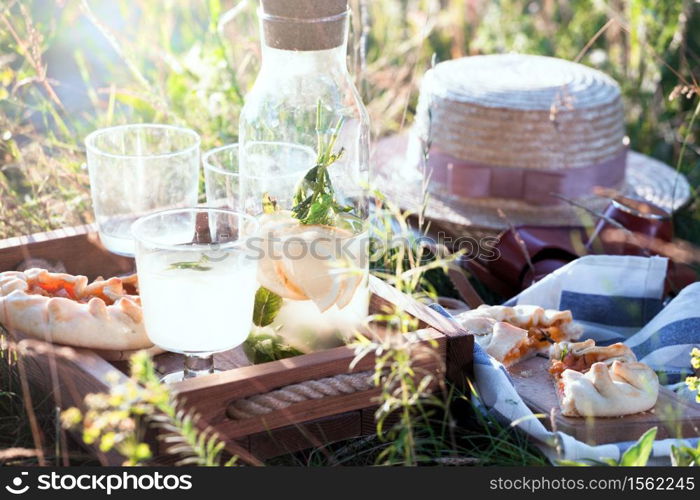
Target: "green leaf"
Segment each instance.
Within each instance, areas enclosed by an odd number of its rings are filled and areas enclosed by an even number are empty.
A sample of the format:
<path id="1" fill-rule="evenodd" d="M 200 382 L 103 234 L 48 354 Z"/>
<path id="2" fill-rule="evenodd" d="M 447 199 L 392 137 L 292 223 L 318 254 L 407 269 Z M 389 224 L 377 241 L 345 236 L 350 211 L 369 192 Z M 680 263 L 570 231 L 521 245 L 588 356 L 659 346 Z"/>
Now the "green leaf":
<path id="1" fill-rule="evenodd" d="M 212 267 L 203 265 L 211 260 L 203 253 L 198 261 L 189 261 L 177 262 L 173 263 L 169 266 L 168 270 L 182 269 L 186 269 L 198 271 L 207 271 L 212 269 Z"/>
<path id="2" fill-rule="evenodd" d="M 292 209 L 292 213 L 302 224 L 313 225 L 334 225 L 336 214 L 349 212 L 353 207 L 341 205 L 336 199 L 334 187 L 327 169 L 341 157 L 345 151 L 342 147 L 335 154 L 333 151 L 344 122 L 344 117 L 340 116 L 331 135 L 326 141 L 321 102 L 317 104 L 316 130 L 317 136 L 317 156 L 316 165 L 307 172 L 297 187 L 293 199 L 295 205 Z"/>
<path id="3" fill-rule="evenodd" d="M 563 361 L 566 356 L 568 355 L 569 351 L 568 345 L 565 345 L 562 350 L 561 356 L 560 357 L 560 361 Z"/>
<path id="4" fill-rule="evenodd" d="M 333 200 L 332 196 L 325 194 L 319 196 L 316 202 L 310 206 L 305 222 L 308 224 L 323 224 L 332 225 L 333 211 Z"/>
<path id="5" fill-rule="evenodd" d="M 134 455 L 138 461 L 143 461 L 152 457 L 152 453 L 148 444 L 144 443 L 139 443 L 136 447 Z"/>
<path id="6" fill-rule="evenodd" d="M 278 211 L 277 201 L 270 194 L 266 192 L 263 196 L 262 207 L 263 205 L 263 213 L 270 214 L 274 213 Z"/>
<path id="7" fill-rule="evenodd" d="M 100 451 L 104 452 L 108 452 L 114 447 L 116 436 L 115 432 L 111 431 L 103 434 L 101 438 L 99 447 Z"/>
<path id="8" fill-rule="evenodd" d="M 253 315 L 253 323 L 257 326 L 263 327 L 271 324 L 282 306 L 282 298 L 266 288 L 260 286 L 255 295 L 255 299 Z"/>
<path id="9" fill-rule="evenodd" d="M 654 427 L 642 435 L 636 444 L 635 444 L 625 451 L 620 461 L 620 466 L 645 466 L 647 463 L 652 450 L 653 445 L 657 432 L 657 427 Z"/>
<path id="10" fill-rule="evenodd" d="M 150 102 L 143 98 L 129 93 L 117 91 L 115 95 L 116 100 L 130 107 L 139 113 L 143 120 L 152 120 L 156 113 L 156 109 Z"/>
<path id="11" fill-rule="evenodd" d="M 578 467 L 589 467 L 592 465 L 591 464 L 583 462 L 584 461 L 564 460 L 559 460 L 558 462 L 557 460 L 557 465 L 563 466 Z"/>
<path id="12" fill-rule="evenodd" d="M 222 8 L 220 0 L 209 0 L 208 4 L 208 8 L 210 17 L 210 23 L 211 27 L 215 30 L 220 17 Z"/>
<path id="13" fill-rule="evenodd" d="M 264 363 L 296 356 L 303 354 L 303 352 L 285 343 L 284 338 L 279 335 L 270 328 L 253 329 L 243 346 L 244 352 L 250 361 L 254 364 Z"/>
<path id="14" fill-rule="evenodd" d="M 671 451 L 672 465 L 677 467 L 700 466 L 700 444 L 699 442 L 697 448 L 691 448 L 687 446 L 672 446 Z"/>
<path id="15" fill-rule="evenodd" d="M 213 269 L 208 266 L 203 266 L 195 262 L 178 262 L 172 264 L 169 268 L 170 270 L 175 269 L 186 269 L 198 271 L 207 271 Z"/>

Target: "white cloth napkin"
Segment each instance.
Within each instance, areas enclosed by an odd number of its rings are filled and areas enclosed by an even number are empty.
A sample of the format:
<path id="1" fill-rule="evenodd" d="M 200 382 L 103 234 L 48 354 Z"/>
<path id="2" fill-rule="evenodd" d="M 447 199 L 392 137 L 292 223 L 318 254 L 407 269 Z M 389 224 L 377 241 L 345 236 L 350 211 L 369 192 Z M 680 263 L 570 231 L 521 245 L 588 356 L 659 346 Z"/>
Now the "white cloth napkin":
<path id="1" fill-rule="evenodd" d="M 575 320 L 584 325 L 584 338 L 594 338 L 599 345 L 623 341 L 633 350 L 639 359 L 653 367 L 659 374 L 662 383 L 680 383 L 691 370 L 690 352 L 694 346 L 700 347 L 700 282 L 687 287 L 665 307 L 662 302 L 667 259 L 659 257 L 609 256 L 585 256 L 559 269 L 510 300 L 507 305 L 524 304 L 562 310 L 571 309 Z M 550 432 L 525 404 L 515 390 L 504 367 L 475 344 L 474 361 L 475 384 L 485 411 L 493 412 L 498 418 L 515 426 L 529 435 L 552 460 L 599 460 L 603 458 L 619 459 L 632 442 L 624 442 L 595 446 L 588 445 L 562 432 Z M 698 438 L 684 440 L 668 439 L 655 441 L 652 457 L 668 457 L 673 444 L 697 445 Z"/>

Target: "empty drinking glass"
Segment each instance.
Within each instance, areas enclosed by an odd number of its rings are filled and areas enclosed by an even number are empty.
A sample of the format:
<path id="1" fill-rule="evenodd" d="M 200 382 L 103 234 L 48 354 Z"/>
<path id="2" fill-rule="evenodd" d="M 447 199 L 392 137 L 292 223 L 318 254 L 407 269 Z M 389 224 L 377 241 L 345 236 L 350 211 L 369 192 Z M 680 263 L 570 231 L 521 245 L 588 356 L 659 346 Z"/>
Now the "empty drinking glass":
<path id="1" fill-rule="evenodd" d="M 224 146 L 204 153 L 203 160 L 207 205 L 232 208 L 253 215 L 263 214 L 264 195 L 267 201 L 274 203 L 279 210 L 291 210 L 294 204 L 293 198 L 298 184 L 307 172 L 315 165 L 316 153 L 310 148 L 290 143 L 274 142 L 249 142 L 244 151 L 240 151 L 238 144 Z M 245 175 L 241 173 L 240 167 L 242 162 L 246 163 Z"/>
<path id="2" fill-rule="evenodd" d="M 105 247 L 113 253 L 129 256 L 134 256 L 134 244 L 130 231 L 131 224 L 139 217 L 163 209 L 192 206 L 197 203 L 199 172 L 199 151 L 200 139 L 197 133 L 190 129 L 174 126 L 154 124 L 134 124 L 101 129 L 91 133 L 85 140 L 93 206 L 101 240 Z"/>

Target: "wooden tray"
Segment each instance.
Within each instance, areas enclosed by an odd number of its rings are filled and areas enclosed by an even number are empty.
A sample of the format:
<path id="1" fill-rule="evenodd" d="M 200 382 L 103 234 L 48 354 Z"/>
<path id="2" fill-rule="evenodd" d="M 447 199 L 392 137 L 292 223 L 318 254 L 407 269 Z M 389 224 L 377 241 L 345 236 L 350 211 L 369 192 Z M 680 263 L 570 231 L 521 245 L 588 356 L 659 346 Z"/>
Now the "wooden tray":
<path id="1" fill-rule="evenodd" d="M 554 385 L 548 372 L 549 360 L 539 356 L 517 364 L 508 370 L 517 391 L 533 412 L 551 416 L 542 420 L 544 424 L 550 430 L 555 429 L 570 435 L 583 442 L 593 445 L 637 440 L 645 432 L 654 427 L 658 428 L 657 439 L 685 437 L 697 437 L 700 433 L 700 406 L 685 400 L 665 388 L 661 388 L 656 406 L 648 412 L 616 418 L 580 418 L 566 417 L 561 414 Z"/>
<path id="2" fill-rule="evenodd" d="M 374 369 L 374 356 L 367 356 L 350 369 L 355 353 L 346 346 L 283 360 L 251 366 L 239 348 L 215 355 L 215 366 L 224 372 L 173 384 L 173 388 L 188 407 L 196 410 L 202 417 L 199 426 L 212 426 L 226 442 L 228 451 L 252 463 L 264 458 L 344 439 L 373 433 L 377 388 L 348 394 L 301 402 L 256 418 L 233 420 L 227 416 L 227 407 L 235 400 L 269 392 L 287 385 L 347 373 L 367 371 Z M 94 351 L 56 346 L 27 338 L 21 342 L 22 349 L 29 355 L 23 358 L 30 382 L 52 394 L 59 407 L 81 406 L 85 394 L 107 390 L 106 375 L 116 369 L 125 377 L 126 363 L 122 361 L 108 361 Z M 413 300 L 377 279 L 370 279 L 372 295 L 370 309 L 375 312 L 390 304 L 397 305 L 420 320 L 416 343 L 422 347 L 414 359 L 414 366 L 422 371 L 434 373 L 464 387 L 472 367 L 473 337 L 431 309 Z M 90 225 L 0 241 L 0 271 L 16 269 L 28 257 L 60 262 L 70 274 L 84 274 L 92 279 L 99 275 L 107 277 L 134 271 L 134 260 L 113 255 L 104 249 Z M 156 356 L 157 367 L 165 372 L 182 363 L 181 358 L 166 353 Z M 101 456 L 105 463 L 118 463 L 119 456 Z"/>

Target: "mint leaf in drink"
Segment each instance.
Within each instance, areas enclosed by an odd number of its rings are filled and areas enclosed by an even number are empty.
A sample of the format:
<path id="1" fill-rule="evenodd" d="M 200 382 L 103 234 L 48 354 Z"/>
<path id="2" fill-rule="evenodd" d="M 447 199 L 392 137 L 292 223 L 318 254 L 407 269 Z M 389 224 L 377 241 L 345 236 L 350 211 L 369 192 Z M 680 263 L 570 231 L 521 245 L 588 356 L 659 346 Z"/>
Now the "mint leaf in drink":
<path id="1" fill-rule="evenodd" d="M 282 298 L 278 295 L 264 287 L 260 287 L 255 294 L 255 298 L 253 316 L 253 323 L 257 326 L 263 327 L 271 324 L 282 306 Z"/>
<path id="2" fill-rule="evenodd" d="M 334 225 L 337 214 L 349 212 L 352 207 L 342 205 L 336 200 L 334 188 L 328 170 L 331 165 L 341 158 L 344 152 L 343 148 L 334 153 L 335 146 L 345 119 L 340 117 L 328 141 L 322 132 L 322 107 L 319 100 L 317 107 L 316 125 L 318 154 L 315 166 L 309 170 L 299 184 L 294 196 L 294 206 L 291 213 L 303 224 L 312 225 Z"/>
<path id="3" fill-rule="evenodd" d="M 213 269 L 209 266 L 203 265 L 209 262 L 209 258 L 205 255 L 203 253 L 198 261 L 190 261 L 176 262 L 169 265 L 168 270 L 181 269 L 186 269 L 198 271 L 207 271 Z"/>
<path id="4" fill-rule="evenodd" d="M 303 352 L 285 343 L 284 338 L 278 334 L 271 328 L 254 328 L 243 345 L 244 352 L 252 364 L 256 364 L 263 363 L 296 356 L 303 354 Z"/>
<path id="5" fill-rule="evenodd" d="M 304 218 L 306 224 L 317 224 L 334 225 L 335 218 L 334 201 L 330 195 L 324 194 L 317 198 L 315 202 L 311 204 L 305 219 Z"/>

